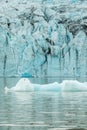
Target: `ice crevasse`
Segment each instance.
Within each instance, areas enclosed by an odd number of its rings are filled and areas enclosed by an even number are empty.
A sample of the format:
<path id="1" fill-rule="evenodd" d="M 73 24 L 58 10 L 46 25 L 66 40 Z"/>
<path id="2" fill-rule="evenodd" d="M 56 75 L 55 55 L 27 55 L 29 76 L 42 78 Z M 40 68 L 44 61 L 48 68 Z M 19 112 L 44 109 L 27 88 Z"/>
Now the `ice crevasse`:
<path id="1" fill-rule="evenodd" d="M 39 84 L 35 84 L 31 83 L 29 79 L 25 78 L 20 79 L 17 83 L 16 86 L 15 86 L 11 88 L 5 87 L 5 92 L 27 92 L 42 91 L 52 91 L 61 92 L 65 92 L 72 91 L 70 92 L 74 91 L 72 92 L 77 91 L 87 91 L 87 82 L 81 83 L 76 80 L 65 80 L 61 83 L 56 82 L 48 84 L 42 84 L 44 85 Z"/>

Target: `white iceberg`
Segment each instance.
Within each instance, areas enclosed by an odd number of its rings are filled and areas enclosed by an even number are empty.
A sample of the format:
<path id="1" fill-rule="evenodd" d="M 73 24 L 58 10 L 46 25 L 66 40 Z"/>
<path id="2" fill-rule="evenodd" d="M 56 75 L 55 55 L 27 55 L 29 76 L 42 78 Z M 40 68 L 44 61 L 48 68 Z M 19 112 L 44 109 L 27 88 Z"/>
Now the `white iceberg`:
<path id="1" fill-rule="evenodd" d="M 42 84 L 32 84 L 27 78 L 24 78 L 20 79 L 16 85 L 16 86 L 13 87 L 9 89 L 8 87 L 5 87 L 5 91 L 8 92 L 26 92 L 41 91 L 52 91 L 61 92 L 65 92 L 70 91 L 68 92 L 83 91 L 87 91 L 87 82 L 81 83 L 76 80 L 65 80 L 61 83 L 56 82 L 48 84 L 40 85 Z"/>
<path id="2" fill-rule="evenodd" d="M 33 84 L 31 84 L 31 82 L 26 78 L 21 78 L 16 85 L 16 86 L 13 87 L 9 89 L 10 88 L 6 87 L 5 88 L 6 93 L 8 90 L 9 92 L 16 91 L 21 92 L 19 91 L 23 92 L 28 91 L 33 91 L 34 89 Z"/>
<path id="3" fill-rule="evenodd" d="M 87 82 L 82 83 L 76 80 L 67 80 L 63 81 L 61 85 L 62 85 L 62 91 L 72 91 L 70 92 L 74 91 L 72 92 L 76 91 L 74 92 L 79 91 L 87 91 Z"/>

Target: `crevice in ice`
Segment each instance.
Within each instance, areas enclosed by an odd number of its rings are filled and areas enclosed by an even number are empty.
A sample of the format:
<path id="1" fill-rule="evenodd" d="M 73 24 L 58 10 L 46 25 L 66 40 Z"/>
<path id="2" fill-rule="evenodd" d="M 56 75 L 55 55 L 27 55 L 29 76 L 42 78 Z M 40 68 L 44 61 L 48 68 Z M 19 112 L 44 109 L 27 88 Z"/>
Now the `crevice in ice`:
<path id="1" fill-rule="evenodd" d="M 3 74 L 5 77 L 6 65 L 7 59 L 7 55 L 5 55 L 4 58 L 4 65 L 3 70 Z"/>

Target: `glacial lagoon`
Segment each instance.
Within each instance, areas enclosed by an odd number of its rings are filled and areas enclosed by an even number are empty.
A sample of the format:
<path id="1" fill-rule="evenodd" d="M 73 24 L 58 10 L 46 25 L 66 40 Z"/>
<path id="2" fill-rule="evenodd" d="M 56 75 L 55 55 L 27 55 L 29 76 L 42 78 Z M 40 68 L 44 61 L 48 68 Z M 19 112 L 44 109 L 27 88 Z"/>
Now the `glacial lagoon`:
<path id="1" fill-rule="evenodd" d="M 87 23 L 87 0 L 0 0 L 0 62 L 0 77 L 10 77 L 14 76 L 25 77 L 39 77 L 37 78 L 30 78 L 31 83 L 40 84 L 47 84 L 56 82 L 60 84 L 66 80 L 74 80 L 78 81 L 74 88 L 78 91 L 71 91 L 71 89 L 67 89 L 70 91 L 46 91 L 47 89 L 46 87 L 45 91 L 28 91 L 16 92 L 4 91 L 6 86 L 9 90 L 16 85 L 20 78 L 0 78 L 0 130 L 87 130 L 87 86 Z M 69 85 L 64 88 L 73 88 L 73 84 Z M 54 90 L 53 86 L 50 87 Z M 48 77 L 52 75 L 54 77 Z M 86 78 L 79 78 L 81 77 L 86 77 Z M 85 84 L 85 88 L 83 92 L 83 90 Z"/>
<path id="2" fill-rule="evenodd" d="M 16 92 L 12 93 L 12 92 L 5 93 L 4 88 L 6 86 L 8 86 L 10 88 L 15 85 L 20 80 L 17 78 L 0 78 L 0 124 L 0 130 L 79 130 L 86 130 L 87 128 L 87 91 L 73 92 L 54 92 L 44 91 L 24 92 Z M 31 78 L 30 81 L 34 83 L 41 84 L 45 84 L 50 83 L 55 81 L 61 83 L 63 80 L 63 78 Z M 82 78 L 84 79 L 81 78 L 81 82 L 85 82 L 86 79 Z"/>

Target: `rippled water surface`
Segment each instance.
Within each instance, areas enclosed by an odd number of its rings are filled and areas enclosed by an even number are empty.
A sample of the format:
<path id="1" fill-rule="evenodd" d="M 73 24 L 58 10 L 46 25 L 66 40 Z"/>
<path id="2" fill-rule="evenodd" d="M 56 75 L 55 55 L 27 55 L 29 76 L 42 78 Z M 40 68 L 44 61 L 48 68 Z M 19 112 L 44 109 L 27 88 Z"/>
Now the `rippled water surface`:
<path id="1" fill-rule="evenodd" d="M 87 92 L 32 92 L 34 93 L 25 92 L 5 93 L 4 90 L 4 86 L 8 85 L 6 86 L 12 87 L 12 85 L 15 85 L 18 80 L 19 79 L 0 79 L 1 86 L 0 91 L 0 130 L 86 130 L 87 128 Z M 39 82 L 45 83 L 48 81 L 46 80 L 38 81 L 40 80 L 34 79 L 36 80 L 31 80 L 38 83 Z"/>

